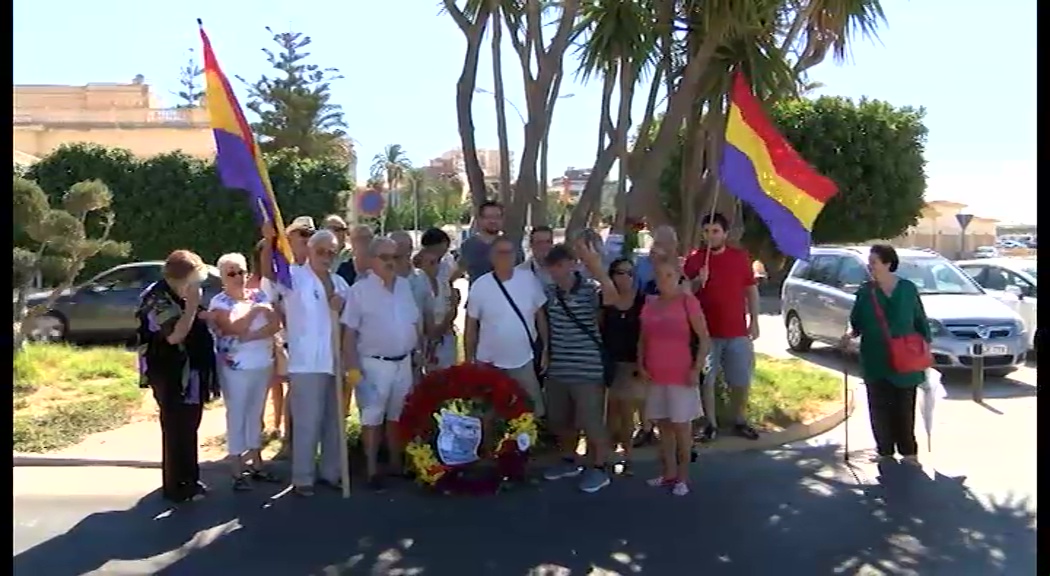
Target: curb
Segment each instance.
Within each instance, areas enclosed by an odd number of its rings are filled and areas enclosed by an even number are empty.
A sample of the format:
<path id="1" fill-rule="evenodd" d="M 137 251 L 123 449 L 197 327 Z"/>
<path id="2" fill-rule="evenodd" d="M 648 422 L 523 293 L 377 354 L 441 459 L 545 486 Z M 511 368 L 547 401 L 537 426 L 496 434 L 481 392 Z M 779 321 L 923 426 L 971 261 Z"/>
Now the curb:
<path id="1" fill-rule="evenodd" d="M 748 440 L 743 438 L 722 436 L 712 444 L 694 443 L 700 455 L 717 453 L 721 454 L 750 451 L 764 451 L 778 448 L 784 445 L 806 440 L 827 433 L 844 422 L 852 413 L 855 406 L 855 384 L 848 389 L 848 400 L 844 406 L 831 413 L 819 417 L 811 421 L 797 424 L 776 432 L 763 434 L 756 440 Z M 636 448 L 633 454 L 633 460 L 637 462 L 646 462 L 658 460 L 660 455 L 655 447 Z"/>

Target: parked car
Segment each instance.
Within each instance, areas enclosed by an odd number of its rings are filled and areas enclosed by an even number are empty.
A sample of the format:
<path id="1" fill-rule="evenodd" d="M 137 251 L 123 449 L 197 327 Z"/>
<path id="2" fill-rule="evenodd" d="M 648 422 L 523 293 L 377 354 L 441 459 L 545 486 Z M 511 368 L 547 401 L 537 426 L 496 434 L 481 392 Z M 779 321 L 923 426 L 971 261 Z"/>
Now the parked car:
<path id="1" fill-rule="evenodd" d="M 973 258 L 996 258 L 1000 256 L 999 250 L 993 246 L 980 246 L 975 249 L 973 253 Z"/>
<path id="2" fill-rule="evenodd" d="M 135 313 L 142 290 L 162 278 L 163 261 L 148 261 L 117 266 L 99 274 L 78 287 L 68 290 L 60 296 L 46 313 L 34 319 L 31 338 L 36 339 L 79 341 L 128 341 L 134 338 L 137 327 Z M 204 293 L 202 302 L 206 304 L 221 290 L 221 282 L 218 270 L 209 266 L 209 278 L 203 283 Z M 41 292 L 29 296 L 26 303 L 30 307 L 45 302 L 51 292 Z"/>
<path id="3" fill-rule="evenodd" d="M 1033 258 L 1001 258 L 960 261 L 955 264 L 969 275 L 988 293 L 998 298 L 1017 312 L 1024 320 L 1029 338 L 1029 350 L 1035 350 L 1037 326 L 1037 260 Z"/>
<path id="4" fill-rule="evenodd" d="M 932 347 L 935 368 L 943 371 L 968 368 L 973 364 L 974 345 L 978 339 L 984 344 L 984 361 L 987 374 L 997 376 L 1005 375 L 1024 363 L 1029 340 L 1021 317 L 999 300 L 985 293 L 977 283 L 945 257 L 919 250 L 899 249 L 900 266 L 896 274 L 915 283 L 928 317 L 933 338 Z M 815 342 L 835 345 L 848 328 L 849 317 L 857 289 L 870 279 L 867 267 L 869 246 L 853 247 L 815 247 L 809 261 L 796 261 L 782 287 L 782 316 L 786 324 L 788 345 L 792 350 L 804 352 Z"/>

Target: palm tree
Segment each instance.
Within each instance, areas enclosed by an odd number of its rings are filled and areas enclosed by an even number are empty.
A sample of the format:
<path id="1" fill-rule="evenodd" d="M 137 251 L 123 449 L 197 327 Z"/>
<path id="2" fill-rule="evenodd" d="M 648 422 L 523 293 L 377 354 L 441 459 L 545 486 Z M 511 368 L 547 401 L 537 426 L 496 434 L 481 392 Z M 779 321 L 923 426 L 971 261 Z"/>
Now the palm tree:
<path id="1" fill-rule="evenodd" d="M 630 110 L 639 75 L 657 60 L 654 53 L 656 35 L 653 24 L 653 3 L 649 0 L 619 0 L 611 2 L 591 1 L 581 6 L 581 16 L 574 34 L 581 57 L 579 73 L 584 81 L 599 73 L 604 79 L 603 108 L 600 112 L 599 158 L 577 205 L 573 210 L 568 229 L 570 233 L 586 224 L 590 214 L 600 209 L 603 185 L 615 160 L 619 160 L 619 173 L 616 200 L 618 229 L 622 229 L 626 213 L 626 168 L 628 157 L 628 136 L 631 124 Z M 611 96 L 617 80 L 619 89 L 616 122 L 612 124 Z"/>
<path id="2" fill-rule="evenodd" d="M 681 161 L 690 168 L 682 173 L 687 187 L 676 201 L 681 222 L 694 221 L 705 195 L 717 194 L 717 157 L 724 129 L 725 95 L 733 69 L 738 66 L 747 73 L 756 92 L 764 99 L 797 95 L 806 71 L 832 53 L 841 60 L 848 50 L 848 41 L 856 34 L 872 36 L 884 16 L 878 0 L 753 0 L 747 3 L 724 0 L 648 0 L 636 3 L 633 9 L 649 11 L 648 27 L 620 26 L 619 35 L 632 34 L 632 39 L 620 38 L 614 43 L 607 34 L 591 33 L 585 40 L 586 49 L 594 51 L 594 63 L 617 63 L 628 46 L 649 45 L 648 59 L 657 63 L 650 85 L 650 99 L 638 131 L 638 140 L 630 153 L 626 165 L 632 191 L 627 195 L 630 212 L 646 216 L 651 223 L 667 223 L 669 214 L 660 196 L 659 182 L 664 167 L 683 140 L 686 146 Z M 662 116 L 655 113 L 655 95 L 661 88 L 666 94 L 666 108 Z M 602 2 L 604 11 L 629 10 L 611 2 Z"/>
<path id="3" fill-rule="evenodd" d="M 389 198 L 388 202 L 394 205 L 399 204 L 399 188 L 405 177 L 406 172 L 411 168 L 411 164 L 404 150 L 400 144 L 390 144 L 384 147 L 384 152 L 374 155 L 370 173 L 373 177 L 382 178 L 386 185 Z"/>

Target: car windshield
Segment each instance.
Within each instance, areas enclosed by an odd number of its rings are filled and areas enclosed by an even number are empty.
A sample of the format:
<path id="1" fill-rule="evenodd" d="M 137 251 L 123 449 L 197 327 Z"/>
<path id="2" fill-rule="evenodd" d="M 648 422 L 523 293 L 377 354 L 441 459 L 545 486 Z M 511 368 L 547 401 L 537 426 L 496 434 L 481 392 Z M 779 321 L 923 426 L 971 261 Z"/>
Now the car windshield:
<path id="1" fill-rule="evenodd" d="M 908 279 L 915 284 L 921 294 L 981 294 L 982 292 L 968 276 L 945 259 L 932 257 L 915 257 L 901 260 L 897 273 L 902 278 Z"/>
<path id="2" fill-rule="evenodd" d="M 1037 270 L 1036 266 L 1022 268 L 1022 271 L 1028 275 L 1034 280 L 1037 280 Z"/>

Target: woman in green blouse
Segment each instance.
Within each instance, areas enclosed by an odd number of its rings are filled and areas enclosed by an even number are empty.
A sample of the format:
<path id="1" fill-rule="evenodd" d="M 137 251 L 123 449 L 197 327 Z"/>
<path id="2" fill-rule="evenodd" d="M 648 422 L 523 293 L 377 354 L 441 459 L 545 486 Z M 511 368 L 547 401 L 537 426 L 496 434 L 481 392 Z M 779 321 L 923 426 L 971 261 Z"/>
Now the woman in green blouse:
<path id="1" fill-rule="evenodd" d="M 924 371 L 901 373 L 894 372 L 890 364 L 888 340 L 878 316 L 875 301 L 882 310 L 891 335 L 896 336 L 918 333 L 930 342 L 931 335 L 927 318 L 916 285 L 895 275 L 900 259 L 892 246 L 880 244 L 871 247 L 868 266 L 872 279 L 857 291 L 850 318 L 851 331 L 844 336 L 844 344 L 860 336 L 860 361 L 867 392 L 871 424 L 876 443 L 878 459 L 890 459 L 898 452 L 907 463 L 917 464 L 917 443 L 915 435 L 915 412 L 917 388 L 925 379 Z"/>

